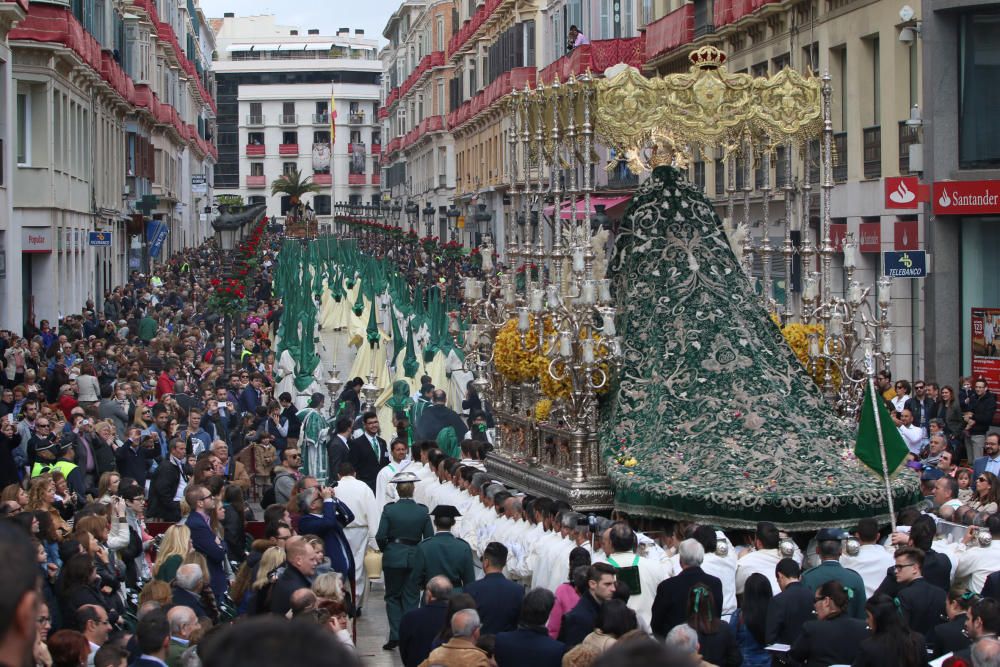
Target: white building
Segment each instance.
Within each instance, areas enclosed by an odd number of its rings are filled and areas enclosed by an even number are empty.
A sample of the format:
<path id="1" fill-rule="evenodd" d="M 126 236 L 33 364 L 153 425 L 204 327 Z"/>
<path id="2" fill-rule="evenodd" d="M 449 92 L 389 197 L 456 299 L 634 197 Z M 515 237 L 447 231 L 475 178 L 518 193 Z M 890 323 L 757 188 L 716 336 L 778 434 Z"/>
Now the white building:
<path id="1" fill-rule="evenodd" d="M 278 25 L 274 16 L 237 17 L 229 13 L 215 23 L 218 43 L 214 65 L 219 89 L 219 132 L 220 160 L 216 173 L 216 194 L 240 195 L 246 203 L 268 203 L 268 216 L 283 217 L 290 205 L 287 197 L 270 196 L 270 184 L 282 174 L 296 170 L 328 189 L 305 198 L 323 223 L 331 221 L 334 202 L 368 203 L 377 200 L 380 181 L 381 130 L 378 125 L 379 84 L 383 67 L 377 57 L 377 40 L 364 38 L 362 30 L 339 29 L 335 36 L 323 36 L 315 29 L 304 30 Z"/>
<path id="2" fill-rule="evenodd" d="M 10 121 L 9 144 L 14 155 L 8 197 L 13 210 L 4 223 L 5 272 L 0 271 L 4 297 L 2 325 L 19 331 L 29 316 L 54 322 L 61 314 L 79 311 L 88 298 L 101 307 L 105 291 L 124 282 L 130 268 L 141 268 L 167 257 L 174 250 L 199 243 L 205 235 L 191 199 L 191 174 L 212 172 L 215 150 L 208 139 L 214 110 L 204 51 L 194 44 L 211 45 L 210 31 L 194 0 L 133 0 L 123 3 L 106 0 L 82 0 L 73 3 L 25 2 L 27 14 L 6 37 L 13 59 L 9 94 L 0 96 L 0 109 Z M 158 253 L 147 243 L 150 224 L 163 225 L 167 235 Z"/>

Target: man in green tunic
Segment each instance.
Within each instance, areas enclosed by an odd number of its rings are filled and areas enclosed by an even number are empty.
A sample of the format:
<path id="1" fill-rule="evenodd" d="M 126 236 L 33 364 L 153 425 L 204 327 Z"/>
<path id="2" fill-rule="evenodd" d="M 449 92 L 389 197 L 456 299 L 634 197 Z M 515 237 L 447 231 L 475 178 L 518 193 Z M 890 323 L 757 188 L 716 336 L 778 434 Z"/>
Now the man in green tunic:
<path id="1" fill-rule="evenodd" d="M 455 593 L 461 592 L 463 587 L 475 581 L 475 573 L 471 548 L 468 543 L 452 534 L 451 529 L 455 523 L 455 519 L 461 515 L 455 507 L 450 505 L 438 505 L 433 511 L 435 534 L 421 543 L 416 550 L 411 578 L 411 585 L 420 591 L 432 577 L 443 574 L 451 581 Z"/>
<path id="2" fill-rule="evenodd" d="M 428 538 L 434 533 L 426 506 L 413 501 L 414 484 L 421 479 L 413 472 L 403 471 L 393 476 L 389 483 L 395 484 L 399 500 L 385 505 L 376 535 L 376 541 L 383 554 L 382 562 L 385 588 L 384 598 L 389 626 L 389 639 L 382 649 L 393 650 L 398 646 L 400 620 L 405 613 L 417 606 L 420 589 L 412 584 L 411 570 L 417 546 L 423 538 Z"/>
<path id="3" fill-rule="evenodd" d="M 319 480 L 321 486 L 326 486 L 329 474 L 328 467 L 328 458 L 325 439 L 322 435 L 329 425 L 321 412 L 324 400 L 324 395 L 318 392 L 313 394 L 308 407 L 298 412 L 297 417 L 301 424 L 298 446 L 302 455 L 302 472 L 304 476 L 311 476 Z"/>
<path id="4" fill-rule="evenodd" d="M 837 580 L 843 585 L 849 596 L 848 612 L 851 617 L 865 619 L 865 608 L 866 593 L 862 577 L 855 571 L 842 566 L 839 561 L 842 549 L 842 540 L 848 536 L 843 531 L 826 528 L 818 531 L 816 550 L 821 559 L 821 564 L 802 573 L 801 582 L 805 587 L 814 591 L 829 580 Z"/>

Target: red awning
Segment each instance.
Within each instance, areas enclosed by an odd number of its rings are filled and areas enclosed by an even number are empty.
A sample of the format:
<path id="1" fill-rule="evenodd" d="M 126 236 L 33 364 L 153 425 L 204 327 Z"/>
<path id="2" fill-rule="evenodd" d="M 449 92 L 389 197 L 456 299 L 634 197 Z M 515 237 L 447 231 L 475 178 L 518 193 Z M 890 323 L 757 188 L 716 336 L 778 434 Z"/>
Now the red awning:
<path id="1" fill-rule="evenodd" d="M 632 199 L 631 195 L 623 196 L 593 196 L 590 198 L 591 210 L 591 214 L 596 213 L 596 205 L 604 205 L 606 213 L 612 209 L 621 205 Z M 571 219 L 572 206 L 570 202 L 564 202 L 561 209 L 560 217 L 564 219 Z M 576 202 L 577 219 L 582 219 L 585 214 L 584 198 L 580 197 Z M 550 205 L 544 208 L 543 212 L 545 216 L 550 217 L 554 214 L 554 205 Z"/>

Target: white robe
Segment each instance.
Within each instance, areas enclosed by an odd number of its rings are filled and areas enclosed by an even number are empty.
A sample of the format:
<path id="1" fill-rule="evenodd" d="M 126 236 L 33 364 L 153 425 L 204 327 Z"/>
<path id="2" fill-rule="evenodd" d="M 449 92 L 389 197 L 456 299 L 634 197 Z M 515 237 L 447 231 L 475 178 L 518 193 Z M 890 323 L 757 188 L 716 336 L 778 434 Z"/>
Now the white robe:
<path id="1" fill-rule="evenodd" d="M 364 557 L 369 546 L 377 550 L 375 536 L 381 516 L 373 493 L 366 483 L 352 476 L 341 478 L 336 489 L 336 497 L 348 507 L 356 517 L 345 529 L 345 535 L 350 545 L 355 561 L 357 598 L 361 601 L 366 591 L 367 578 L 364 568 Z"/>
<path id="2" fill-rule="evenodd" d="M 380 470 L 376 479 L 374 496 L 380 517 L 386 505 L 399 499 L 396 490 L 396 485 L 389 482 L 394 475 L 405 470 L 410 470 L 413 463 L 412 460 L 406 459 L 398 463 L 391 462 Z"/>

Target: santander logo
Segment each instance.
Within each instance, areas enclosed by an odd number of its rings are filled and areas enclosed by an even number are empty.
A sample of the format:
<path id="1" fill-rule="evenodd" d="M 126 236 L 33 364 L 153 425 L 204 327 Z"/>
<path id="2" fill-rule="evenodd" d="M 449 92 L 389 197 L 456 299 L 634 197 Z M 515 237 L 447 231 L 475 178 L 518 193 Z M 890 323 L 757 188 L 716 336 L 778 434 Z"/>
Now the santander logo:
<path id="1" fill-rule="evenodd" d="M 914 201 L 917 195 L 907 187 L 906 182 L 901 179 L 896 189 L 896 190 L 890 193 L 889 198 L 892 202 L 899 204 L 906 204 Z"/>
<path id="2" fill-rule="evenodd" d="M 948 193 L 946 188 L 942 188 L 942 193 L 938 200 L 939 207 L 946 208 L 951 205 L 952 201 Z"/>

